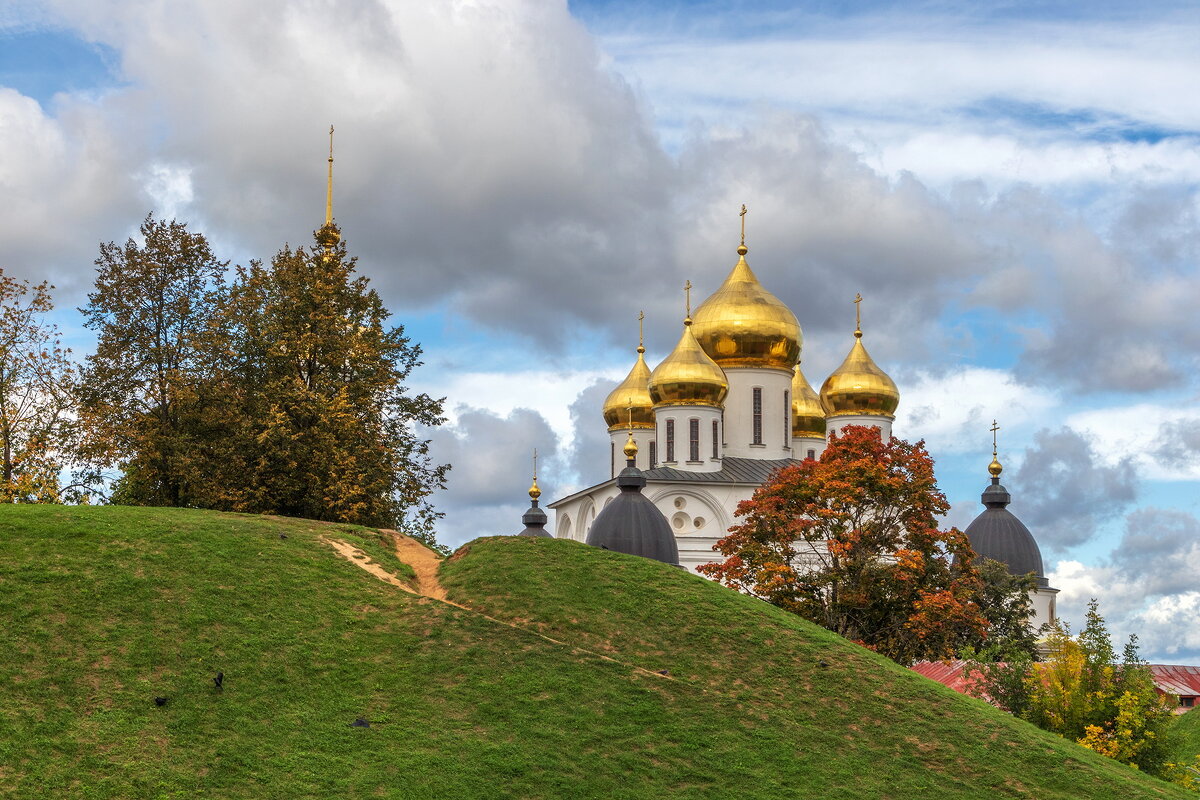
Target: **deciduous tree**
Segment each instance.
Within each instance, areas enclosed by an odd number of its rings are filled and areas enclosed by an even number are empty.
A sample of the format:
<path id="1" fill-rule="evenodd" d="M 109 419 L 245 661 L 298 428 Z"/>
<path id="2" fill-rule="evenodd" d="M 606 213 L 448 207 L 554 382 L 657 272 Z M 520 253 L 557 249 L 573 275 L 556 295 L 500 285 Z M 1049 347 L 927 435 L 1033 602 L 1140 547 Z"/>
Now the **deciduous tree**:
<path id="1" fill-rule="evenodd" d="M 72 392 L 77 375 L 67 350 L 62 347 L 58 329 L 44 318 L 53 308 L 50 292 L 53 287 L 46 282 L 34 285 L 13 278 L 0 271 L 0 502 L 58 502 L 62 496 L 60 476 L 70 458 Z"/>
<path id="2" fill-rule="evenodd" d="M 967 642 L 983 638 L 988 624 L 978 605 L 980 583 L 966 536 L 955 529 L 940 531 L 936 520 L 949 506 L 936 484 L 932 461 L 922 443 L 910 444 L 895 437 L 883 442 L 875 428 L 850 426 L 832 437 L 822 457 L 784 468 L 738 507 L 737 515 L 743 519 L 716 547 L 726 560 L 701 567 L 701 571 L 734 588 L 765 599 L 904 663 L 952 656 Z"/>

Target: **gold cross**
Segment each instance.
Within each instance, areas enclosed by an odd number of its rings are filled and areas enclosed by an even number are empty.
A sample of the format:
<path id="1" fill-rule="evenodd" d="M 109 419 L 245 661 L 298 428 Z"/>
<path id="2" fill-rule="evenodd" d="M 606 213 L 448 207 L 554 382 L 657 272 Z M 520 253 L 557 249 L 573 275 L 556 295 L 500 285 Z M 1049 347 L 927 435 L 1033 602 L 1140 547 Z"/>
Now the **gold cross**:
<path id="1" fill-rule="evenodd" d="M 327 195 L 326 222 L 327 225 L 332 223 L 332 180 L 333 158 L 333 140 L 334 126 L 331 124 L 329 132 L 330 144 L 328 162 Z"/>
<path id="2" fill-rule="evenodd" d="M 744 246 L 745 242 L 745 217 L 748 212 L 745 204 L 742 204 L 739 216 L 741 217 L 741 245 Z"/>
<path id="3" fill-rule="evenodd" d="M 860 293 L 856 293 L 856 296 L 854 302 L 856 306 L 856 332 L 861 333 L 861 303 L 863 298 Z"/>
<path id="4" fill-rule="evenodd" d="M 643 329 L 644 311 L 639 311 L 639 352 L 644 351 L 644 336 Z"/>
<path id="5" fill-rule="evenodd" d="M 1000 428 L 995 420 L 993 420 L 993 424 L 990 429 L 993 434 L 993 452 L 994 458 L 997 454 L 997 432 Z"/>
<path id="6" fill-rule="evenodd" d="M 685 283 L 686 312 L 686 316 L 690 319 L 690 291 L 692 287 L 689 279 Z"/>
<path id="7" fill-rule="evenodd" d="M 533 477 L 535 482 L 537 477 L 537 461 L 538 455 L 537 450 L 538 449 L 534 448 L 533 453 Z"/>

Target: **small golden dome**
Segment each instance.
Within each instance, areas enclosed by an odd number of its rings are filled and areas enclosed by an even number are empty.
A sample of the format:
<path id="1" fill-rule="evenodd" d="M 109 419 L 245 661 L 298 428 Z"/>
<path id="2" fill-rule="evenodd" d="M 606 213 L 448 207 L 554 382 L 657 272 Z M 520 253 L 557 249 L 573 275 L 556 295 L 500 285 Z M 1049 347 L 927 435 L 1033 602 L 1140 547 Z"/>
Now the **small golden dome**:
<path id="1" fill-rule="evenodd" d="M 781 301 L 763 287 L 749 267 L 744 256 L 747 248 L 743 245 L 738 248 L 739 260 L 719 289 L 702 303 L 694 315 L 694 335 L 707 354 L 722 367 L 765 367 L 791 370 L 798 360 L 802 342 L 801 328 L 794 314 Z"/>
<path id="2" fill-rule="evenodd" d="M 602 413 L 610 432 L 630 426 L 630 406 L 632 406 L 632 427 L 644 429 L 655 427 L 653 407 L 648 387 L 651 372 L 644 359 L 644 347 L 639 346 L 637 360 L 625 379 L 609 393 L 603 405 Z"/>
<path id="3" fill-rule="evenodd" d="M 627 460 L 631 460 L 635 458 L 638 452 L 638 446 L 631 431 L 623 448 L 623 454 L 626 456 Z"/>
<path id="4" fill-rule="evenodd" d="M 856 329 L 854 345 L 844 361 L 825 381 L 820 392 L 821 403 L 827 417 L 849 415 L 881 416 L 892 419 L 899 402 L 899 394 L 895 383 L 873 361 L 861 341 L 862 331 Z"/>
<path id="5" fill-rule="evenodd" d="M 655 407 L 670 405 L 705 405 L 720 408 L 728 390 L 728 382 L 722 369 L 700 346 L 692 332 L 692 321 L 689 317 L 684 322 L 683 334 L 675 348 L 651 373 L 649 381 L 649 393 Z"/>
<path id="6" fill-rule="evenodd" d="M 794 369 L 794 374 L 791 387 L 792 399 L 792 438 L 815 438 L 824 439 L 826 435 L 826 423 L 824 411 L 819 398 L 806 379 L 798 363 Z"/>
<path id="7" fill-rule="evenodd" d="M 530 498 L 535 501 L 539 499 L 541 495 L 541 491 L 538 486 L 536 476 L 533 479 L 532 484 L 528 492 Z"/>
<path id="8" fill-rule="evenodd" d="M 989 474 L 994 478 L 999 478 L 1003 470 L 1002 466 L 995 454 L 994 454 L 993 459 L 988 466 Z"/>

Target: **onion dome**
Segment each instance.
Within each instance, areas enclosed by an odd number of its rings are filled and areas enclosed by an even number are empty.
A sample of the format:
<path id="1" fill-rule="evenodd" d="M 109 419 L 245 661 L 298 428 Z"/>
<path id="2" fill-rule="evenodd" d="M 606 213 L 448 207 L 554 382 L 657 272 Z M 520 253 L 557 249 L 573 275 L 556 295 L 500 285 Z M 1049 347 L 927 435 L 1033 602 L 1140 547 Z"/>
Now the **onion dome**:
<path id="1" fill-rule="evenodd" d="M 827 417 L 850 415 L 880 416 L 892 419 L 899 402 L 899 392 L 891 378 L 876 365 L 862 343 L 862 331 L 860 321 L 854 333 L 855 342 L 845 360 L 825 381 L 820 392 L 820 398 Z M 861 302 L 861 296 L 857 296 L 856 303 Z"/>
<path id="2" fill-rule="evenodd" d="M 600 548 L 653 559 L 679 567 L 678 548 L 669 524 L 660 510 L 640 492 L 647 483 L 644 474 L 636 468 L 634 458 L 638 449 L 631 436 L 626 445 L 627 465 L 615 480 L 621 492 L 595 517 L 585 543 Z"/>
<path id="3" fill-rule="evenodd" d="M 630 425 L 635 428 L 653 429 L 655 425 L 652 402 L 648 388 L 651 372 L 644 358 L 645 347 L 640 342 L 637 350 L 637 360 L 625 379 L 607 396 L 602 409 L 603 417 L 611 432 Z"/>
<path id="4" fill-rule="evenodd" d="M 707 354 L 724 368 L 751 367 L 790 369 L 798 362 L 803 337 L 800 326 L 791 310 L 763 287 L 746 262 L 745 254 L 748 250 L 744 243 L 738 247 L 739 260 L 718 290 L 703 302 L 695 313 L 694 335 Z"/>
<path id="5" fill-rule="evenodd" d="M 1011 503 L 1011 495 L 1000 483 L 1001 466 L 994 453 L 992 462 L 988 467 L 992 482 L 981 495 L 981 501 L 986 508 L 967 528 L 965 532 L 978 561 L 989 558 L 1004 563 L 1011 575 L 1024 575 L 1032 573 L 1036 576 L 1038 588 L 1048 587 L 1048 581 L 1045 577 L 1040 550 L 1034 538 L 1026 526 L 1006 508 Z"/>
<path id="6" fill-rule="evenodd" d="M 684 330 L 676 347 L 651 373 L 648 384 L 649 395 L 655 407 L 674 405 L 702 405 L 720 408 L 728 391 L 728 382 L 722 369 L 700 346 L 692 332 L 692 318 L 684 319 Z"/>
<path id="7" fill-rule="evenodd" d="M 798 363 L 794 369 L 794 374 L 791 386 L 792 408 L 792 438 L 815 438 L 824 439 L 826 435 L 826 423 L 824 411 L 819 398 L 806 379 Z"/>
<path id="8" fill-rule="evenodd" d="M 544 511 L 539 506 L 541 491 L 537 484 L 536 475 L 528 492 L 531 502 L 531 506 L 522 517 L 525 528 L 517 535 L 531 537 L 551 537 L 551 534 L 543 529 L 549 519 Z"/>

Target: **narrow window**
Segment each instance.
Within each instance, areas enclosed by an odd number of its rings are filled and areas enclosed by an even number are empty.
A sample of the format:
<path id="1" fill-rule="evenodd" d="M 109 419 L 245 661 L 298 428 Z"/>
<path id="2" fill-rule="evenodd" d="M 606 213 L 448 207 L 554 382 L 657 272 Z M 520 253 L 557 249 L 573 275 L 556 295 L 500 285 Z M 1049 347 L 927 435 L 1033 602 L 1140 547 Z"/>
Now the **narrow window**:
<path id="1" fill-rule="evenodd" d="M 695 418 L 689 420 L 689 460 L 693 462 L 700 461 L 699 420 Z"/>
<path id="2" fill-rule="evenodd" d="M 712 459 L 715 460 L 719 457 L 719 425 L 718 421 L 714 419 L 712 422 Z"/>
<path id="3" fill-rule="evenodd" d="M 753 437 L 752 444 L 757 445 L 762 445 L 762 389 L 756 386 L 753 390 Z"/>
<path id="4" fill-rule="evenodd" d="M 808 449 L 807 453 L 807 457 L 810 459 L 815 459 L 816 455 L 815 449 Z"/>
<path id="5" fill-rule="evenodd" d="M 784 435 L 783 444 L 785 448 L 789 446 L 791 437 L 789 391 L 784 391 Z"/>
<path id="6" fill-rule="evenodd" d="M 674 463 L 674 451 L 675 419 L 668 419 L 666 422 L 666 463 Z"/>
<path id="7" fill-rule="evenodd" d="M 610 442 L 610 477 L 615 477 L 615 442 Z"/>
<path id="8" fill-rule="evenodd" d="M 649 445 L 649 466 L 652 470 L 656 467 L 657 461 L 657 454 L 656 441 L 652 440 Z"/>

